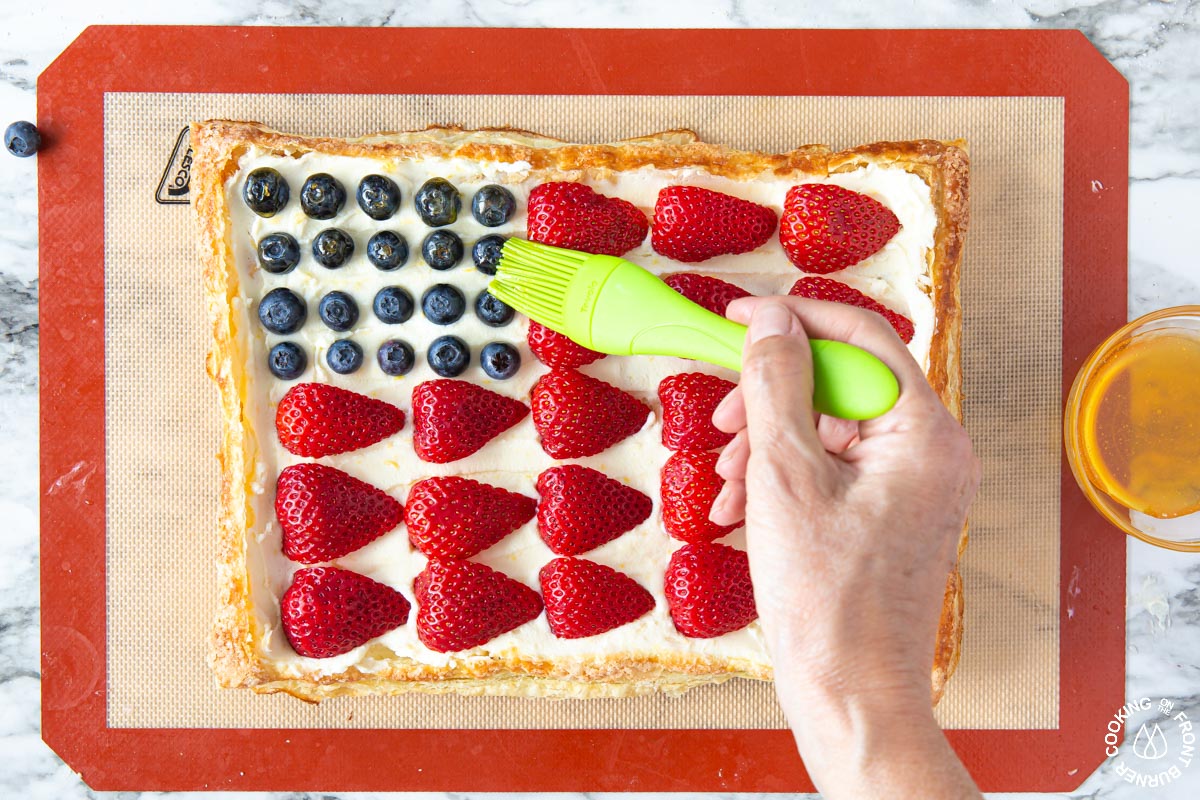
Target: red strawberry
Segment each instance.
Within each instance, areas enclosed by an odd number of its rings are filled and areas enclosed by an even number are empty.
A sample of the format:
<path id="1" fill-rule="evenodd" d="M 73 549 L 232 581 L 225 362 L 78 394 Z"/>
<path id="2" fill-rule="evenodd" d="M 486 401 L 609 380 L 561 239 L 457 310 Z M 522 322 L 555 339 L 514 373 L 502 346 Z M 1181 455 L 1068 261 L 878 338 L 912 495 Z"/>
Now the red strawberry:
<path id="1" fill-rule="evenodd" d="M 603 196 L 584 184 L 568 182 L 552 182 L 539 185 L 531 191 L 528 201 L 527 238 L 532 241 L 592 253 L 619 256 L 639 245 L 646 237 L 649 225 L 644 213 L 628 201 Z"/>
<path id="2" fill-rule="evenodd" d="M 726 545 L 713 543 L 686 544 L 672 555 L 665 576 L 665 591 L 668 607 L 677 630 L 685 636 L 693 638 L 711 638 L 744 628 L 758 617 L 753 591 L 747 553 Z"/>
<path id="3" fill-rule="evenodd" d="M 806 277 L 798 280 L 789 291 L 788 295 L 841 303 L 870 310 L 880 314 L 891 324 L 904 343 L 910 343 L 914 334 L 913 323 L 907 318 L 850 286 L 826 277 Z"/>
<path id="4" fill-rule="evenodd" d="M 425 646 L 437 652 L 455 652 L 480 646 L 500 635 L 516 628 L 537 617 L 543 606 L 541 599 L 533 589 L 485 565 L 469 561 L 431 559 L 415 581 L 414 588 L 418 606 L 416 622 L 418 637 Z"/>
<path id="5" fill-rule="evenodd" d="M 661 474 L 661 491 L 663 524 L 668 534 L 677 539 L 687 542 L 708 542 L 726 535 L 740 527 L 741 523 L 723 526 L 711 522 L 708 517 L 713 504 L 725 481 L 714 470 L 719 455 L 715 452 L 685 450 L 674 453 L 664 464 Z"/>
<path id="6" fill-rule="evenodd" d="M 412 410 L 414 425 L 414 447 L 421 460 L 434 463 L 448 463 L 473 454 L 498 435 L 516 424 L 530 412 L 522 402 L 490 391 L 470 382 L 450 379 L 437 379 L 416 385 L 412 395 Z"/>
<path id="7" fill-rule="evenodd" d="M 311 567 L 297 571 L 281 600 L 282 625 L 287 639 L 298 655 L 314 658 L 327 658 L 345 653 L 375 638 L 406 623 L 410 609 L 410 603 L 396 590 L 359 573 L 334 567 Z"/>
<path id="8" fill-rule="evenodd" d="M 632 396 L 605 382 L 573 370 L 553 369 L 535 383 L 531 395 L 534 425 L 540 436 L 543 450 L 555 459 L 578 458 L 597 454 L 641 429 L 651 410 Z"/>
<path id="9" fill-rule="evenodd" d="M 534 355 L 544 364 L 551 367 L 579 367 L 604 358 L 605 354 L 591 350 L 578 344 L 567 337 L 531 320 L 528 329 L 527 342 Z"/>
<path id="10" fill-rule="evenodd" d="M 578 465 L 566 465 L 547 469 L 538 477 L 537 490 L 541 498 L 537 509 L 539 533 L 551 550 L 558 555 L 575 555 L 589 551 L 628 532 L 649 517 L 652 509 L 652 500 L 641 492 L 596 470 Z"/>
<path id="11" fill-rule="evenodd" d="M 655 208 L 652 233 L 652 246 L 656 252 L 668 258 L 687 263 L 700 262 L 716 256 L 749 252 L 766 243 L 775 231 L 776 215 L 772 209 L 734 196 L 694 186 L 668 186 L 660 191 Z"/>
<path id="12" fill-rule="evenodd" d="M 458 476 L 428 478 L 418 482 L 410 490 L 404 511 L 410 541 L 420 551 L 430 557 L 463 559 L 473 556 L 492 546 L 534 517 L 537 502 L 532 498 L 494 486 Z"/>
<path id="13" fill-rule="evenodd" d="M 733 300 L 751 295 L 751 293 L 738 286 L 716 278 L 695 273 L 676 273 L 665 277 L 664 282 L 688 299 L 721 316 L 725 316 L 727 307 Z"/>
<path id="14" fill-rule="evenodd" d="M 660 382 L 658 392 L 662 408 L 662 441 L 664 446 L 673 450 L 705 450 L 722 447 L 732 441 L 733 435 L 718 430 L 712 423 L 712 415 L 717 406 L 736 384 L 713 375 L 702 373 L 684 373 L 669 376 Z"/>
<path id="15" fill-rule="evenodd" d="M 403 508 L 398 501 L 377 488 L 335 468 L 315 463 L 304 463 L 286 467 L 278 476 L 275 509 L 282 530 L 283 552 L 292 560 L 306 564 L 313 564 L 338 558 L 356 550 L 396 527 L 402 519 Z"/>
<path id="16" fill-rule="evenodd" d="M 404 426 L 404 412 L 389 403 L 331 385 L 312 383 L 301 383 L 292 387 L 279 403 L 276 416 L 277 433 L 282 446 L 293 455 L 315 458 L 352 451 L 378 442 L 396 433 Z"/>
<path id="17" fill-rule="evenodd" d="M 854 265 L 879 251 L 899 231 L 900 225 L 894 213 L 874 198 L 831 184 L 804 184 L 790 188 L 786 196 L 779 235 L 780 241 L 792 263 L 802 271 L 814 273 L 829 273 Z"/>
<path id="18" fill-rule="evenodd" d="M 574 558 L 555 558 L 542 568 L 539 575 L 549 625 L 553 634 L 560 639 L 574 639 L 592 636 L 623 626 L 643 616 L 654 608 L 656 602 L 650 592 L 628 576 L 610 567 L 587 560 Z"/>

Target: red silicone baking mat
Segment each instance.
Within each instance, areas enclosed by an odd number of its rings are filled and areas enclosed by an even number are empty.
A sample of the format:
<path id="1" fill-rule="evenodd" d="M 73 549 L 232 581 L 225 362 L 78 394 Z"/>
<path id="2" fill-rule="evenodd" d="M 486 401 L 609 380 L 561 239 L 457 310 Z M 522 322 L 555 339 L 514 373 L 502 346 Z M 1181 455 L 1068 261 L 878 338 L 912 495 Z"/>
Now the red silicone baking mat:
<path id="1" fill-rule="evenodd" d="M 1080 35 L 1068 32 L 786 31 L 487 31 L 485 48 L 525 54 L 521 62 L 495 66 L 483 77 L 461 68 L 485 45 L 478 30 L 375 30 L 180 28 L 93 28 L 86 32 L 39 80 L 39 124 L 50 145 L 40 158 L 43 328 L 42 479 L 43 726 L 45 739 L 94 787 L 103 789 L 522 790 L 805 790 L 811 787 L 785 730 L 530 730 L 198 729 L 109 727 L 105 587 L 105 362 L 75 356 L 80 342 L 104 340 L 104 96 L 113 92 L 359 93 L 576 95 L 1021 96 L 1063 98 L 1065 125 L 1063 255 L 1063 392 L 1089 348 L 1125 319 L 1127 85 Z M 1061 488 L 1059 727 L 1048 730 L 955 730 L 948 735 L 985 790 L 1062 790 L 1077 786 L 1103 758 L 1102 724 L 1123 698 L 1124 542 L 1094 514 L 1064 472 Z M 337 72 L 304 55 L 318 49 L 340 53 Z M 469 769 L 446 752 L 471 753 Z M 1073 593 L 1086 586 L 1086 603 Z"/>

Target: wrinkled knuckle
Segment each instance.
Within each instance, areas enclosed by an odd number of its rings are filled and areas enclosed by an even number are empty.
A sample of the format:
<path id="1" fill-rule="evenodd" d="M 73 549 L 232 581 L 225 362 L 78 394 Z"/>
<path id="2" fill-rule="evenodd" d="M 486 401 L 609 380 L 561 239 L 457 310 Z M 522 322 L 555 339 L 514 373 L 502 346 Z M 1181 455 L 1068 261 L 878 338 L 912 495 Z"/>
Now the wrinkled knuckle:
<path id="1" fill-rule="evenodd" d="M 780 378 L 808 371 L 807 363 L 797 341 L 790 337 L 777 336 L 755 342 L 751 347 L 743 367 L 743 377 L 757 383 L 773 382 Z"/>

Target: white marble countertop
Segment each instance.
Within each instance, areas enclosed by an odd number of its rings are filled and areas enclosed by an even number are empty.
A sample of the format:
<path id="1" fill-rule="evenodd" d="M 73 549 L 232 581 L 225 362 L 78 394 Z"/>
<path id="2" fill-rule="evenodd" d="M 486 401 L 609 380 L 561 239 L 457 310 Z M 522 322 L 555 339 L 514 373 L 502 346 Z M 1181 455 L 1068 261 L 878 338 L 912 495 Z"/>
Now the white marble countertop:
<path id="1" fill-rule="evenodd" d="M 127 23 L 188 24 L 548 26 L 565 22 L 581 27 L 1036 27 L 1080 28 L 1129 80 L 1132 88 L 1129 268 L 1129 316 L 1163 307 L 1200 301 L 1200 267 L 1194 235 L 1200 213 L 1200 7 L 1196 0 L 1145 2 L 1141 0 L 1025 0 L 1021 2 L 877 0 L 871 3 L 756 0 L 664 0 L 652 4 L 626 0 L 569 3 L 547 0 L 458 0 L 440 3 L 343 0 L 323 6 L 310 0 L 192 0 L 182 4 L 151 0 L 108 0 L 102 4 L 65 0 L 49 9 L 27 0 L 11 0 L 0 5 L 0 126 L 16 119 L 36 119 L 36 77 L 86 25 Z M 0 153 L 0 447 L 0 519 L 8 520 L 0 540 L 0 796 L 18 798 L 118 797 L 90 791 L 41 741 L 39 727 L 37 430 L 38 270 L 35 159 L 19 160 Z M 1128 547 L 1127 697 L 1168 697 L 1200 719 L 1200 556 L 1162 551 L 1131 541 Z M 1105 798 L 1190 798 L 1200 796 L 1200 763 L 1169 786 L 1151 790 L 1127 785 L 1107 763 L 1071 796 Z M 122 799 L 183 796 L 120 792 Z M 330 795 L 246 795 L 265 798 L 334 797 Z M 422 795 L 446 799 L 464 795 Z"/>

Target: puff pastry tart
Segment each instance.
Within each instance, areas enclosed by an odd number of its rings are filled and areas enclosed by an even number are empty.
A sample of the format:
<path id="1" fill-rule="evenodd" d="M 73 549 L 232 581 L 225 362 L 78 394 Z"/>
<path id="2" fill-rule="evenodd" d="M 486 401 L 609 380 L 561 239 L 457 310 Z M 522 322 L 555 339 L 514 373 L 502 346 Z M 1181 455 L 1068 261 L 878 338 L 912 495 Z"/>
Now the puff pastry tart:
<path id="1" fill-rule="evenodd" d="M 707 418 L 737 375 L 680 359 L 602 357 L 528 321 L 484 292 L 504 238 L 516 235 L 583 250 L 620 254 L 665 277 L 675 289 L 717 311 L 742 294 L 801 294 L 869 306 L 890 319 L 950 409 L 960 412 L 958 272 L 966 217 L 967 159 L 962 142 L 918 141 L 874 144 L 839 152 L 815 145 L 776 155 L 730 150 L 679 131 L 605 145 L 570 144 L 515 130 L 436 129 L 347 140 L 286 135 L 249 122 L 211 121 L 193 125 L 195 207 L 199 215 L 212 343 L 208 364 L 223 410 L 220 599 L 211 663 L 221 684 L 315 700 L 336 695 L 419 691 L 570 696 L 622 696 L 688 688 L 733 677 L 768 680 L 773 674 L 756 618 L 742 531 L 708 524 L 707 511 L 720 484 L 712 465 L 726 440 Z M 961 590 L 956 573 L 949 578 L 932 684 L 936 699 L 956 663 L 961 630 Z"/>

